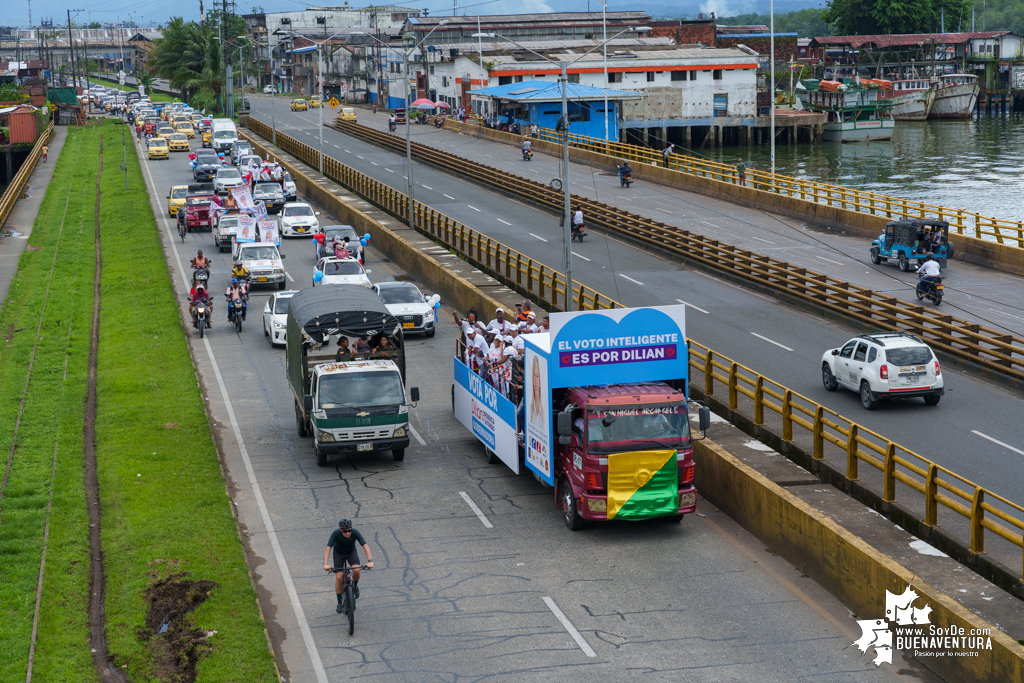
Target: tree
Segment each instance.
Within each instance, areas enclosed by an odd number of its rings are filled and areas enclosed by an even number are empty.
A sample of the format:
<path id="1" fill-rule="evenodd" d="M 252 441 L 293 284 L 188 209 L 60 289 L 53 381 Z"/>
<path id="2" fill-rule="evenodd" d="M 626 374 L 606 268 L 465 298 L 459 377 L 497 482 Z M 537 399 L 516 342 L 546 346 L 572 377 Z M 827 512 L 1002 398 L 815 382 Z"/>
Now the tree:
<path id="1" fill-rule="evenodd" d="M 821 18 L 832 27 L 835 34 L 846 35 L 936 33 L 940 31 L 944 12 L 947 30 L 956 30 L 965 16 L 969 16 L 970 4 L 968 0 L 829 0 L 827 8 Z"/>
<path id="2" fill-rule="evenodd" d="M 215 101 L 219 101 L 222 88 L 223 68 L 222 55 L 218 42 L 214 39 L 217 29 L 185 21 L 177 16 L 169 22 L 161 39 L 157 39 L 149 57 L 152 71 L 170 82 L 171 86 L 181 91 L 183 100 L 190 101 L 201 93 Z"/>
<path id="3" fill-rule="evenodd" d="M 809 8 L 775 15 L 775 31 L 780 32 L 796 32 L 800 37 L 807 38 L 831 35 L 832 31 L 829 25 L 822 17 L 824 9 Z M 724 18 L 719 18 L 719 22 L 723 25 L 769 25 L 771 17 L 767 14 L 750 13 Z"/>

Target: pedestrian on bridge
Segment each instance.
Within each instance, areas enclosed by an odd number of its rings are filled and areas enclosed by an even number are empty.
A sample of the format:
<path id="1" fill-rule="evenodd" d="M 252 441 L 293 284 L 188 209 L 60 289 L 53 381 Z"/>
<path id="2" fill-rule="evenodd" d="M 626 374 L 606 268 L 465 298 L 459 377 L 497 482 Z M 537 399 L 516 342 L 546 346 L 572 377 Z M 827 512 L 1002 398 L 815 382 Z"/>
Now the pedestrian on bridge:
<path id="1" fill-rule="evenodd" d="M 674 144 L 670 143 L 662 152 L 663 160 L 663 166 L 668 168 L 669 160 L 674 148 Z"/>
<path id="2" fill-rule="evenodd" d="M 745 172 L 746 166 L 743 162 L 743 158 L 739 158 L 736 168 L 738 175 L 738 184 L 742 186 L 746 186 L 746 179 Z"/>

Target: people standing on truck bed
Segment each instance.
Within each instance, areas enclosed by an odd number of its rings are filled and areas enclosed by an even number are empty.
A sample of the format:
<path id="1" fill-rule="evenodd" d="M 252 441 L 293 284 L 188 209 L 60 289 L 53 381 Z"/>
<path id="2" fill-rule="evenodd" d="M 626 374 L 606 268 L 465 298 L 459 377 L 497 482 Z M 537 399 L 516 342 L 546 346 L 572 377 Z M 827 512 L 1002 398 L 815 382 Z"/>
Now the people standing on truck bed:
<path id="1" fill-rule="evenodd" d="M 345 362 L 353 360 L 353 352 L 349 345 L 349 339 L 345 336 L 340 336 L 338 340 L 338 348 L 335 359 L 338 362 Z"/>

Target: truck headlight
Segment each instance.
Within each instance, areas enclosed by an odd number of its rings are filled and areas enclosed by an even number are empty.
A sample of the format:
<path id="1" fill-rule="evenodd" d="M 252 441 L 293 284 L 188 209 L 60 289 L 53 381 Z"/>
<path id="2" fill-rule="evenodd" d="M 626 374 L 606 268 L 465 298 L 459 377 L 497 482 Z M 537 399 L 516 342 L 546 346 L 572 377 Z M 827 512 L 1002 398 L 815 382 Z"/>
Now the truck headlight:
<path id="1" fill-rule="evenodd" d="M 680 508 L 687 507 L 694 505 L 696 501 L 696 494 L 692 492 L 688 493 L 685 493 L 680 496 Z"/>
<path id="2" fill-rule="evenodd" d="M 587 502 L 589 511 L 595 513 L 607 513 L 607 503 L 605 499 L 601 499 L 587 498 Z"/>
<path id="3" fill-rule="evenodd" d="M 393 437 L 406 437 L 406 428 L 403 426 L 396 428 L 393 433 Z"/>
<path id="4" fill-rule="evenodd" d="M 333 442 L 335 441 L 334 434 L 330 431 L 321 430 L 317 429 L 317 440 L 322 443 Z"/>
<path id="5" fill-rule="evenodd" d="M 283 269 L 274 269 L 272 273 L 274 275 L 281 275 L 284 273 Z"/>

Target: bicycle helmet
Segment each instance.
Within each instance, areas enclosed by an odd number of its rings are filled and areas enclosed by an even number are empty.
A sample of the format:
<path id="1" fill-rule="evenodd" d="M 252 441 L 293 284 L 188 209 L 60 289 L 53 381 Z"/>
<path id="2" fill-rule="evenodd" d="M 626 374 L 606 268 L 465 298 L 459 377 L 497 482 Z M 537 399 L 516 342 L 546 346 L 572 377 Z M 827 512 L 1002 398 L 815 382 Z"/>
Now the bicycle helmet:
<path id="1" fill-rule="evenodd" d="M 343 530 L 347 530 L 352 529 L 353 525 L 351 519 L 347 518 L 342 518 L 339 522 L 339 529 Z"/>

